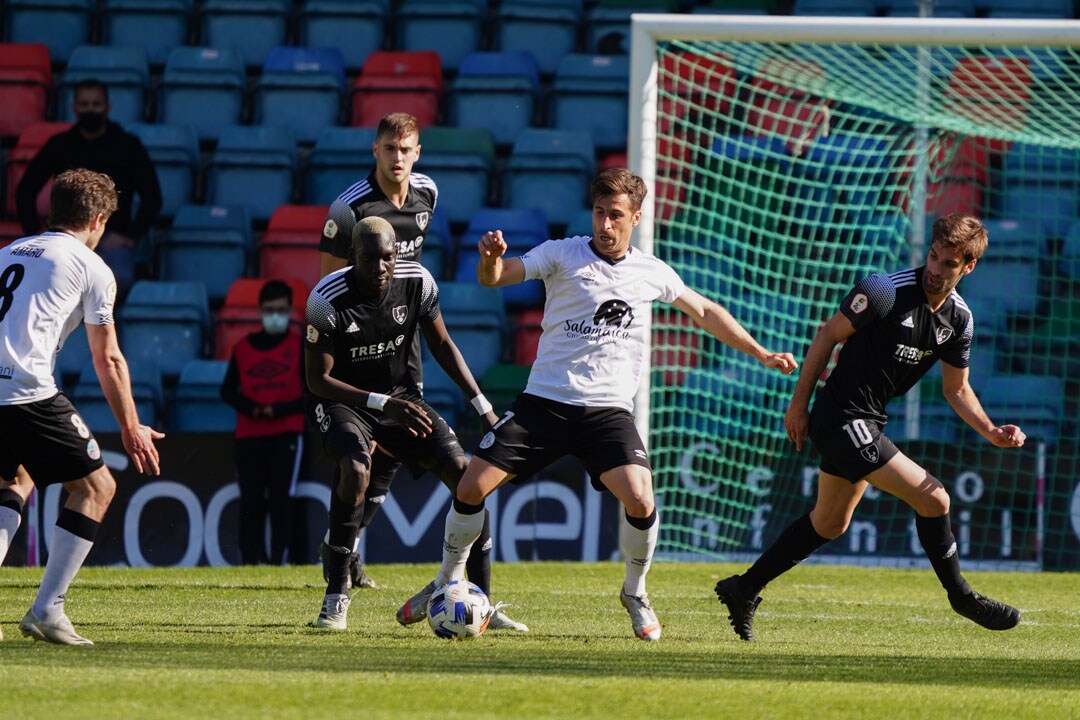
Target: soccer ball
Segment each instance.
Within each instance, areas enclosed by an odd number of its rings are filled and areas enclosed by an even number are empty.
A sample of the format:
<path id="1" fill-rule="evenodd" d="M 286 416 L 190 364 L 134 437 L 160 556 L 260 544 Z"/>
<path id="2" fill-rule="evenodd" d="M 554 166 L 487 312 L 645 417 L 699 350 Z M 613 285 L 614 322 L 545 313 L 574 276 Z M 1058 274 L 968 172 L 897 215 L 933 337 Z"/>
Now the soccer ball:
<path id="1" fill-rule="evenodd" d="M 452 581 L 435 591 L 429 599 L 427 619 L 430 626 L 437 636 L 449 639 L 465 639 L 481 635 L 487 628 L 494 610 L 488 597 L 478 586 L 468 581 Z"/>

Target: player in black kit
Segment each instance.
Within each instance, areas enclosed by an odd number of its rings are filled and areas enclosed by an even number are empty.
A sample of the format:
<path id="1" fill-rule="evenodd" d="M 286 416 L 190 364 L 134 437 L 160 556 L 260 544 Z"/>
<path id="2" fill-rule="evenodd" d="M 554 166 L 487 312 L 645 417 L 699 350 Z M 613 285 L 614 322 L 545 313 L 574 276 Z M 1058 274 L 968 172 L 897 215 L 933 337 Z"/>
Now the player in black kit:
<path id="1" fill-rule="evenodd" d="M 347 627 L 349 563 L 359 528 L 357 511 L 368 488 L 373 442 L 406 461 L 417 474 L 430 470 L 453 490 L 468 464 L 464 452 L 449 425 L 423 399 L 407 368 L 414 334 L 422 330 L 433 357 L 468 397 L 483 399 L 476 382 L 446 330 L 439 310 L 438 289 L 431 275 L 418 263 L 396 260 L 396 245 L 393 230 L 387 221 L 374 217 L 362 220 L 354 227 L 350 259 L 354 266 L 331 273 L 312 291 L 307 303 L 306 372 L 308 387 L 314 396 L 309 414 L 321 435 L 324 450 L 338 465 L 331 493 L 326 564 L 328 584 L 317 626 L 341 630 Z M 471 578 L 490 595 L 490 563 L 485 577 Z M 482 418 L 489 429 L 497 420 L 489 405 Z M 476 542 L 490 541 L 490 533 Z"/>
<path id="2" fill-rule="evenodd" d="M 996 426 L 988 417 L 968 383 L 969 355 L 973 332 L 972 314 L 954 287 L 973 270 L 988 244 L 986 229 L 976 218 L 954 213 L 938 219 L 933 225 L 931 246 L 924 266 L 887 275 L 873 275 L 859 282 L 845 297 L 838 312 L 816 333 L 785 416 L 786 433 L 799 449 L 808 436 L 821 456 L 816 505 L 810 513 L 791 524 L 745 573 L 720 580 L 715 589 L 739 638 L 753 641 L 753 618 L 765 585 L 847 530 L 854 510 L 869 484 L 902 499 L 915 510 L 917 534 L 955 612 L 991 630 L 1007 630 L 1019 624 L 1019 610 L 974 592 L 960 573 L 956 543 L 949 522 L 950 497 L 940 481 L 899 451 L 883 431 L 887 401 L 906 392 L 941 358 L 944 395 L 957 414 L 996 447 L 1021 447 L 1026 436 L 1016 425 Z M 811 394 L 838 343 L 844 343 L 835 368 L 817 395 L 812 412 L 807 412 Z"/>
<path id="3" fill-rule="evenodd" d="M 322 277 L 347 265 L 353 227 L 365 217 L 381 217 L 394 228 L 399 260 L 420 261 L 426 233 L 437 204 L 438 192 L 436 184 L 430 177 L 413 171 L 413 166 L 420 155 L 419 133 L 416 118 L 406 113 L 391 113 L 380 119 L 372 149 L 376 166 L 365 178 L 346 189 L 329 208 L 320 243 L 320 268 Z M 372 457 L 369 489 L 361 511 L 360 532 L 372 522 L 382 504 L 401 463 L 382 452 L 376 452 Z M 375 589 L 379 586 L 364 571 L 359 555 L 354 551 L 350 565 L 350 580 L 355 587 Z M 408 367 L 415 383 L 422 389 L 422 365 L 419 334 L 416 335 Z M 326 558 L 326 538 L 319 549 L 320 558 Z"/>

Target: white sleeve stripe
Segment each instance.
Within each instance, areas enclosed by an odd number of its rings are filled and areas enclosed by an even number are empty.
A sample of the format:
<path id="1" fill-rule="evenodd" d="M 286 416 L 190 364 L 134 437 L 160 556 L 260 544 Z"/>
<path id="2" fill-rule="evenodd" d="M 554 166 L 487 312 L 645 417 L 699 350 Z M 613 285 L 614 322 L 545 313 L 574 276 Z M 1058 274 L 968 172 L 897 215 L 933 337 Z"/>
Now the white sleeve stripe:
<path id="1" fill-rule="evenodd" d="M 338 199 L 345 203 L 350 204 L 361 197 L 371 193 L 372 189 L 370 183 L 365 179 L 352 186 L 341 194 Z"/>

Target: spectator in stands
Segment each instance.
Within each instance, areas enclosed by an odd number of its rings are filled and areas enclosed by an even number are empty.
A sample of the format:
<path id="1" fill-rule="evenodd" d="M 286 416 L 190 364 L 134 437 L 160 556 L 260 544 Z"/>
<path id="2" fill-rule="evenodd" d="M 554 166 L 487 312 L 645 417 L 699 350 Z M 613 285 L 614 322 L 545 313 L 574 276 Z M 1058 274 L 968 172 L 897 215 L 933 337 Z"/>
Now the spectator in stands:
<path id="1" fill-rule="evenodd" d="M 239 489 L 239 546 L 243 564 L 284 563 L 292 538 L 293 494 L 298 475 L 303 446 L 304 415 L 302 347 L 300 335 L 290 328 L 293 300 L 291 286 L 279 280 L 268 280 L 260 291 L 259 304 L 264 330 L 248 334 L 234 349 L 221 388 L 221 398 L 237 411 L 234 451 Z M 271 523 L 271 549 L 268 557 L 263 539 L 267 513 Z"/>
<path id="2" fill-rule="evenodd" d="M 99 81 L 88 78 L 75 86 L 73 106 L 77 121 L 72 128 L 51 138 L 31 161 L 16 190 L 16 201 L 19 218 L 25 233 L 32 236 L 42 229 L 35 202 L 38 194 L 48 181 L 65 170 L 83 168 L 107 174 L 116 184 L 119 207 L 109 219 L 105 235 L 97 249 L 115 274 L 121 298 L 134 280 L 137 243 L 151 228 L 162 206 L 162 196 L 158 179 L 148 153 L 139 139 L 108 118 L 110 108 L 107 87 Z M 137 212 L 133 215 L 134 195 L 139 197 Z"/>

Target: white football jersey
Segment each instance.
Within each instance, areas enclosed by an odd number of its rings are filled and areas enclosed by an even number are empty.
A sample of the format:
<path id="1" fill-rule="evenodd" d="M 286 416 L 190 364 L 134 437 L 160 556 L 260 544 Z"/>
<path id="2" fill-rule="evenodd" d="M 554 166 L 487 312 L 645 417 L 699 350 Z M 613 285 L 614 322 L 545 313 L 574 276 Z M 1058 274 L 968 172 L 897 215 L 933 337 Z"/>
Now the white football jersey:
<path id="1" fill-rule="evenodd" d="M 686 288 L 676 272 L 663 261 L 634 248 L 620 260 L 613 261 L 595 252 L 590 243 L 591 238 L 579 236 L 561 240 L 549 240 L 523 255 L 526 279 L 542 278 L 546 289 L 546 299 L 537 359 L 532 367 L 525 392 L 567 404 L 592 407 L 617 407 L 630 410 L 640 380 L 645 354 L 645 330 L 654 300 L 672 303 Z"/>
<path id="2" fill-rule="evenodd" d="M 112 324 L 116 287 L 113 273 L 102 258 L 73 236 L 63 231 L 48 231 L 40 235 L 19 240 L 0 251 L 0 405 L 26 404 L 51 397 L 58 392 L 53 374 L 56 356 L 69 334 L 83 321 L 94 325 Z"/>

